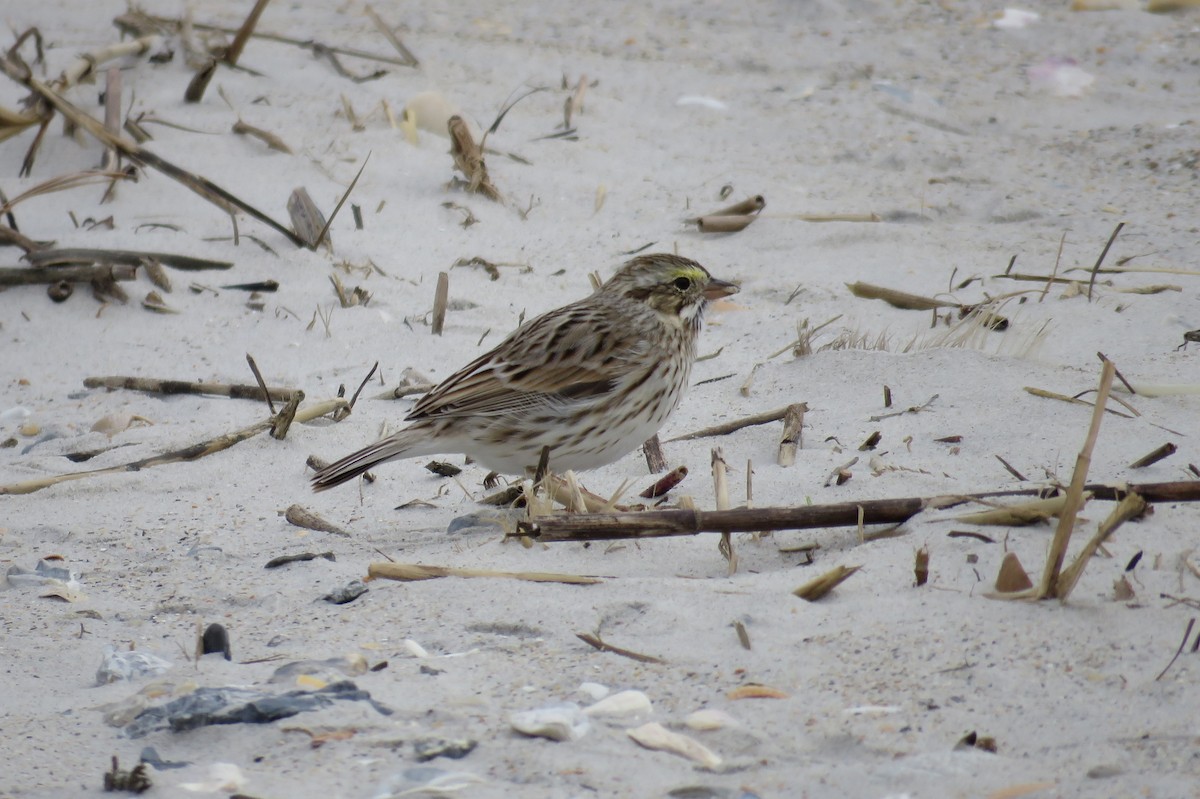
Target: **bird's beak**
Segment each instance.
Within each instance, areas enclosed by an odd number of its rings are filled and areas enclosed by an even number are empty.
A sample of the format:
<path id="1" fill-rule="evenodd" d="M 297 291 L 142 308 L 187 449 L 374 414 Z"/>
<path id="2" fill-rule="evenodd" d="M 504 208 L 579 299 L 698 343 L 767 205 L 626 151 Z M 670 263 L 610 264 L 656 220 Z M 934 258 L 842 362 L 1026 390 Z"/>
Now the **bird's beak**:
<path id="1" fill-rule="evenodd" d="M 710 278 L 707 285 L 704 290 L 705 299 L 710 301 L 715 300 L 738 293 L 740 289 L 739 286 L 729 282 L 715 278 Z"/>

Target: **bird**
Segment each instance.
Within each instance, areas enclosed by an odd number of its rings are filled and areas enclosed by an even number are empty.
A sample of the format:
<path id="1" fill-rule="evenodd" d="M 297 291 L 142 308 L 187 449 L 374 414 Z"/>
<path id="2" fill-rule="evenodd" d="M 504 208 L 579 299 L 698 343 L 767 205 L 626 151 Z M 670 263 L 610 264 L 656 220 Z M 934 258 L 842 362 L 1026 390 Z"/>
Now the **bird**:
<path id="1" fill-rule="evenodd" d="M 527 321 L 496 346 L 444 380 L 416 402 L 406 417 L 410 425 L 317 471 L 311 480 L 314 492 L 340 485 L 389 460 L 452 453 L 466 454 L 495 472 L 518 475 L 537 465 L 544 447 L 549 447 L 549 466 L 556 471 L 593 469 L 617 461 L 655 434 L 679 404 L 696 357 L 696 344 L 707 302 L 737 293 L 740 286 L 714 277 L 696 261 L 671 254 L 648 254 L 631 258 L 591 295 Z"/>

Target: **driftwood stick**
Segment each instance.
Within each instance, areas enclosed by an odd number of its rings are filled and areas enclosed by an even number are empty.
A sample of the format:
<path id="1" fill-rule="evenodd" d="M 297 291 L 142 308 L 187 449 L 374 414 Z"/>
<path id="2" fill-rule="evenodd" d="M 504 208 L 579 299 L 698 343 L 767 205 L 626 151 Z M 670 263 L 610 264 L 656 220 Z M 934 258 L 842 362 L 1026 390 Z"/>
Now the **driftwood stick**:
<path id="1" fill-rule="evenodd" d="M 899 498 L 789 507 L 771 507 L 717 511 L 677 509 L 655 511 L 539 517 L 535 520 L 519 522 L 515 536 L 527 536 L 544 542 L 649 538 L 728 532 L 750 532 L 767 529 L 777 530 L 851 526 L 862 524 L 900 524 L 925 509 L 941 509 L 981 499 L 1012 496 L 1037 496 L 1040 489 L 1018 489 L 960 495 Z M 1161 483 L 1121 484 L 1113 485 L 1100 483 L 1083 486 L 1095 499 L 1118 501 L 1135 492 L 1148 502 L 1200 502 L 1200 480 Z"/>
<path id="2" fill-rule="evenodd" d="M 271 428 L 273 419 L 266 419 L 248 427 L 177 450 L 124 464 L 100 469 L 69 473 L 0 486 L 0 495 L 27 494 L 61 483 L 96 476 L 141 470 L 146 468 L 185 461 L 193 461 L 229 448 Z M 302 423 L 331 413 L 345 404 L 345 399 L 335 399 L 318 403 L 302 410 L 296 414 L 295 421 Z"/>
<path id="3" fill-rule="evenodd" d="M 137 266 L 104 264 L 92 266 L 77 266 L 50 268 L 38 268 L 8 267 L 0 268 L 0 286 L 55 284 L 60 282 L 125 281 L 135 279 Z"/>
<path id="4" fill-rule="evenodd" d="M 127 376 L 100 376 L 84 378 L 84 386 L 90 388 L 127 389 L 162 394 L 201 394 L 221 396 L 238 399 L 263 400 L 263 389 L 256 385 L 194 382 L 174 380 L 165 380 Z M 270 399 L 285 402 L 297 391 L 293 387 L 266 387 L 267 394 Z"/>
<path id="5" fill-rule="evenodd" d="M 43 267 L 76 264 L 113 263 L 139 265 L 145 260 L 155 260 L 165 265 L 185 271 L 218 270 L 226 270 L 233 267 L 234 263 L 177 254 L 150 251 L 93 249 L 81 248 L 62 248 L 41 250 L 27 254 L 24 259 L 35 265 Z"/>

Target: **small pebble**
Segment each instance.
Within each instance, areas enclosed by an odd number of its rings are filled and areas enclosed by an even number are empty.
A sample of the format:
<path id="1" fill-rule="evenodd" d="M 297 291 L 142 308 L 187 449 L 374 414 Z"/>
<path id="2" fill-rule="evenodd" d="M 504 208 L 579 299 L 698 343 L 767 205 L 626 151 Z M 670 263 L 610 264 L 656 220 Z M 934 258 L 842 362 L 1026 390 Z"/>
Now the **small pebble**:
<path id="1" fill-rule="evenodd" d="M 346 585 L 332 591 L 324 596 L 323 599 L 331 603 L 340 605 L 352 602 L 369 590 L 365 584 L 360 580 L 354 580 Z"/>
<path id="2" fill-rule="evenodd" d="M 466 756 L 476 747 L 478 742 L 474 739 L 467 738 L 461 739 L 446 739 L 433 737 L 415 740 L 413 744 L 415 755 L 418 761 L 423 762 L 439 757 L 445 757 L 453 759 L 460 759 Z"/>

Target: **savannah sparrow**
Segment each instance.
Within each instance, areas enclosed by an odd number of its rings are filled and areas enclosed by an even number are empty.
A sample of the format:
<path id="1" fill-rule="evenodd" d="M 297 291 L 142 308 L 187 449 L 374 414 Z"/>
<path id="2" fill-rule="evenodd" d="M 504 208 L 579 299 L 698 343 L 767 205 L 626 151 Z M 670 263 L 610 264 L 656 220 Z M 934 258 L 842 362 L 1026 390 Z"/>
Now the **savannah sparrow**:
<path id="1" fill-rule="evenodd" d="M 406 418 L 411 425 L 318 471 L 311 482 L 317 492 L 345 482 L 388 460 L 444 453 L 464 453 L 499 473 L 518 474 L 537 464 L 544 446 L 550 446 L 550 466 L 557 470 L 582 470 L 606 465 L 629 453 L 657 431 L 679 403 L 695 359 L 695 345 L 707 301 L 737 293 L 736 285 L 712 277 L 699 263 L 669 254 L 654 254 L 632 258 L 589 297 L 547 313 L 522 325 L 492 350 L 456 372 L 418 401 Z"/>

